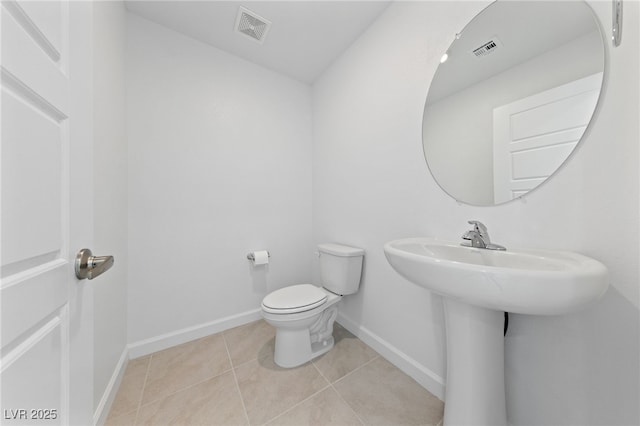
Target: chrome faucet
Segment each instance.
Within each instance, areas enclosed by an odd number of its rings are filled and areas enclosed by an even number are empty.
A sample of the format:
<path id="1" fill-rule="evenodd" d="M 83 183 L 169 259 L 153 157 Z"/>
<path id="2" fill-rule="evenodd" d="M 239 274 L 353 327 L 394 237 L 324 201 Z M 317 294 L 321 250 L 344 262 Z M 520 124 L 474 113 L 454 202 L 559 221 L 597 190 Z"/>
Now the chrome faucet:
<path id="1" fill-rule="evenodd" d="M 465 232 L 462 237 L 465 240 L 460 245 L 491 250 L 498 250 L 503 251 L 507 249 L 503 246 L 491 243 L 489 235 L 486 227 L 482 222 L 472 220 L 467 222 L 475 227 L 471 230 Z"/>

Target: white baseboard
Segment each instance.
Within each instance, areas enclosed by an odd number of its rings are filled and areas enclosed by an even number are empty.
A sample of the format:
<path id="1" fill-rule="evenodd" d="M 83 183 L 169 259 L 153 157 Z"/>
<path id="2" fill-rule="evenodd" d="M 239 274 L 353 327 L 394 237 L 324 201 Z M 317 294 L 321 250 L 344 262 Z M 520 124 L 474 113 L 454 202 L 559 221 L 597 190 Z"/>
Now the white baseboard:
<path id="1" fill-rule="evenodd" d="M 365 343 L 375 350 L 386 359 L 412 378 L 430 392 L 444 402 L 445 390 L 445 384 L 443 378 L 392 345 L 369 330 L 353 321 L 339 312 L 337 320 L 339 323 Z"/>
<path id="2" fill-rule="evenodd" d="M 226 317 L 210 322 L 186 328 L 151 338 L 132 343 L 128 345 L 129 357 L 132 359 L 147 355 L 171 347 L 224 331 L 262 318 L 261 313 L 261 309 L 256 309 L 238 314 Z"/>
<path id="3" fill-rule="evenodd" d="M 129 357 L 128 350 L 126 346 L 121 355 L 110 380 L 109 381 L 101 399 L 94 413 L 93 420 L 93 425 L 98 426 L 102 426 L 105 422 L 116 394 L 118 390 L 128 363 Z"/>

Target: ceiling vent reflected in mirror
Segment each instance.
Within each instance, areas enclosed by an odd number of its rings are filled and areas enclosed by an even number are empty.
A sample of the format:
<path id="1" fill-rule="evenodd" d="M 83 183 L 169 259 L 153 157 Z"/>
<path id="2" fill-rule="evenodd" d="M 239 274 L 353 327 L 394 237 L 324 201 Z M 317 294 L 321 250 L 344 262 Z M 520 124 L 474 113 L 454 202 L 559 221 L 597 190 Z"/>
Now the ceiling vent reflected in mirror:
<path id="1" fill-rule="evenodd" d="M 474 56 L 479 58 L 484 57 L 494 52 L 500 48 L 502 44 L 498 38 L 495 36 L 490 40 L 486 42 L 482 45 L 474 49 L 472 52 Z"/>
<path id="2" fill-rule="evenodd" d="M 236 23 L 236 30 L 242 34 L 261 44 L 263 43 L 267 35 L 271 25 L 271 22 L 257 14 L 241 6 L 240 5 L 238 12 Z"/>

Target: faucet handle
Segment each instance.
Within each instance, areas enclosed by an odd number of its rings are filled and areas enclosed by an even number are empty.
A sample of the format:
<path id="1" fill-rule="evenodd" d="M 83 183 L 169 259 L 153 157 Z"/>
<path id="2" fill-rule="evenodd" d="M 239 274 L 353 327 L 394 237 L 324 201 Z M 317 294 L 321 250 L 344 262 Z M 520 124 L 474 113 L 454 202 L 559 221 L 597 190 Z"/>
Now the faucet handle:
<path id="1" fill-rule="evenodd" d="M 467 223 L 474 225 L 474 229 L 466 232 L 462 237 L 465 240 L 467 240 L 471 242 L 464 241 L 461 245 L 493 250 L 504 251 L 507 249 L 503 246 L 491 243 L 487 229 L 487 227 L 479 221 L 471 220 Z"/>
<path id="2" fill-rule="evenodd" d="M 491 242 L 490 241 L 489 236 L 487 228 L 482 222 L 475 220 L 469 220 L 468 223 L 472 225 L 474 225 L 474 231 L 478 232 L 482 237 L 485 241 L 487 243 Z"/>
<path id="3" fill-rule="evenodd" d="M 475 220 L 470 220 L 469 219 L 468 224 L 474 225 L 474 230 L 477 231 L 483 232 L 487 232 L 487 228 L 486 227 L 482 222 Z"/>

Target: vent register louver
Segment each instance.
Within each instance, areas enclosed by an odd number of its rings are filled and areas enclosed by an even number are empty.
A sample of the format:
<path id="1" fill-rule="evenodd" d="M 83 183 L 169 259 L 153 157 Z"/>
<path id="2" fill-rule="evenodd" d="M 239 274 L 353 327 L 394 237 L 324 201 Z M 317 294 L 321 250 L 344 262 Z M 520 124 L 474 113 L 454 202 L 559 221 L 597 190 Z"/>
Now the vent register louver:
<path id="1" fill-rule="evenodd" d="M 263 43 L 271 26 L 271 22 L 257 14 L 241 6 L 240 5 L 238 12 L 236 23 L 236 31 L 244 35 L 261 44 Z"/>
<path id="2" fill-rule="evenodd" d="M 483 57 L 495 52 L 497 50 L 503 46 L 501 42 L 495 35 L 491 39 L 472 51 L 473 55 L 479 58 Z"/>

